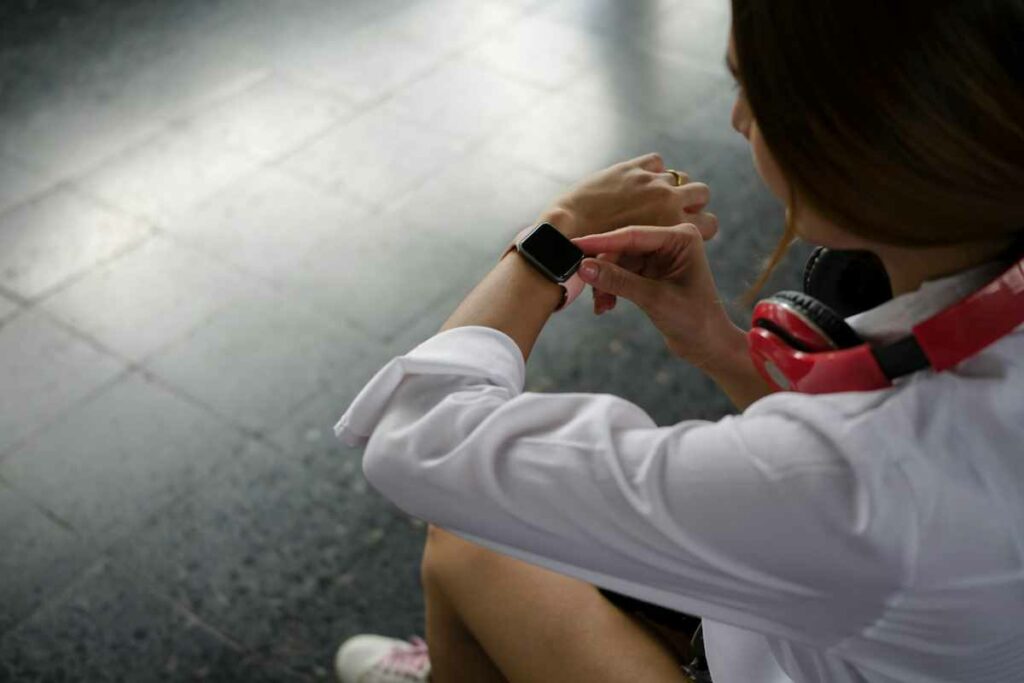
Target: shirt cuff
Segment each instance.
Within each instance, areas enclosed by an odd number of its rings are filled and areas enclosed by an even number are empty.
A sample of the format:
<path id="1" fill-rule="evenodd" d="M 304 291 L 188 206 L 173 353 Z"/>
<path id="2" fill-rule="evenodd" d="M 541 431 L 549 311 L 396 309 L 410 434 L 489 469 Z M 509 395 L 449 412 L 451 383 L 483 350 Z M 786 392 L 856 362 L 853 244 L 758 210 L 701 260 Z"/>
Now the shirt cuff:
<path id="1" fill-rule="evenodd" d="M 391 396 L 407 375 L 429 375 L 474 377 L 488 383 L 506 388 L 514 396 L 522 393 L 525 382 L 525 360 L 519 347 L 510 336 L 494 328 L 482 326 L 464 326 L 443 331 L 425 341 L 406 354 L 393 359 L 376 374 L 359 393 L 334 428 L 335 435 L 349 446 L 358 447 L 365 445 L 386 410 Z"/>

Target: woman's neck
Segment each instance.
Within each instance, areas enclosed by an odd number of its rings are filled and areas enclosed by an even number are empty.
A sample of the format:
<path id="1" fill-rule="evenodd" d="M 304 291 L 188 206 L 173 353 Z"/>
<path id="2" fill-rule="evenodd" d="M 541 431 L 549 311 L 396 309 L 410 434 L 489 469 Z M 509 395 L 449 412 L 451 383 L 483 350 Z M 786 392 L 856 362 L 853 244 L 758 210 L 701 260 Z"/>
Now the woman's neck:
<path id="1" fill-rule="evenodd" d="M 1011 238 L 1002 240 L 960 244 L 951 246 L 924 248 L 913 248 L 879 244 L 872 249 L 882 261 L 890 278 L 894 297 L 917 290 L 925 281 L 936 279 L 963 271 L 997 258 L 1012 243 Z"/>

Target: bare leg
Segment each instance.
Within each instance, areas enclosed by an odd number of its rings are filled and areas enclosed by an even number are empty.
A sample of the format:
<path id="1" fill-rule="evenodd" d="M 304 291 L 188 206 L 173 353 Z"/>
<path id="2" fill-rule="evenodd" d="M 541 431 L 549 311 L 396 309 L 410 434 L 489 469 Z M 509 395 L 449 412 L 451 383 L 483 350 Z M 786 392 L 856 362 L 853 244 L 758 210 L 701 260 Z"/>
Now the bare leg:
<path id="1" fill-rule="evenodd" d="M 426 609 L 426 639 L 429 646 L 431 665 L 431 680 L 435 682 L 456 681 L 472 681 L 482 683 L 502 683 L 506 680 L 464 624 L 435 579 L 434 569 L 437 564 L 437 544 L 429 541 L 435 534 L 432 526 L 424 554 L 422 582 Z"/>
<path id="2" fill-rule="evenodd" d="M 486 550 L 431 525 L 422 566 L 428 618 L 427 634 L 435 682 L 462 681 L 585 681 L 592 682 L 642 681 L 679 683 L 687 680 L 670 648 L 641 623 L 609 603 L 592 585 Z"/>

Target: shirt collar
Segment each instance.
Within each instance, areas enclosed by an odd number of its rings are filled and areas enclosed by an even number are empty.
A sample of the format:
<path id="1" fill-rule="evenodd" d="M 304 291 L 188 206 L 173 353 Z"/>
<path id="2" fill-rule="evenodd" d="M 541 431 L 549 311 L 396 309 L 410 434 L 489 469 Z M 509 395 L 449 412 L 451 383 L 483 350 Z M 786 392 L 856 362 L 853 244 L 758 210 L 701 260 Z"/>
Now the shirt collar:
<path id="1" fill-rule="evenodd" d="M 879 306 L 844 319 L 865 341 L 878 344 L 890 343 L 910 334 L 912 327 L 973 293 L 994 279 L 1008 267 L 1002 261 L 994 261 L 944 277 L 926 281 L 916 290 L 896 297 Z"/>

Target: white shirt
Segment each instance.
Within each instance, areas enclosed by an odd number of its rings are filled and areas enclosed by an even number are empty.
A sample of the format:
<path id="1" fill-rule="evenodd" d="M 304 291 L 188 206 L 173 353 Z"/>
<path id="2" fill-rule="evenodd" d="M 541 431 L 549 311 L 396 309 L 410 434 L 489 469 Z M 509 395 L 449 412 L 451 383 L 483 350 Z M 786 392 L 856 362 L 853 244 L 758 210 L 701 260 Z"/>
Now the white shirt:
<path id="1" fill-rule="evenodd" d="M 715 683 L 1013 681 L 1024 679 L 1024 325 L 948 373 L 919 372 L 882 391 L 812 395 L 778 392 L 716 422 L 691 420 L 660 428 L 640 407 L 611 394 L 524 393 L 525 361 L 514 340 L 496 329 L 473 326 L 444 331 L 390 362 L 364 387 L 335 427 L 337 435 L 351 445 L 365 445 L 363 467 L 371 484 L 406 512 L 453 531 L 483 546 L 642 600 L 704 617 L 709 661 Z M 984 284 L 999 271 L 986 266 L 933 282 L 847 321 L 869 340 L 891 337 Z"/>

